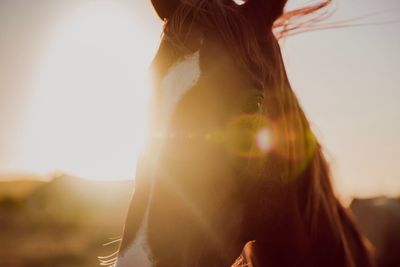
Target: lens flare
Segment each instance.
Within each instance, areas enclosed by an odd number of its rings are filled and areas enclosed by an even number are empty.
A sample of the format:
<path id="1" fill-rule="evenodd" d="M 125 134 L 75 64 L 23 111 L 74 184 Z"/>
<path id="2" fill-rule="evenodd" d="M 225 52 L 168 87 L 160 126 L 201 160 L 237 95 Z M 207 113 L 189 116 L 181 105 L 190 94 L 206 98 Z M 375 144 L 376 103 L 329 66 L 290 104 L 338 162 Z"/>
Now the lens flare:
<path id="1" fill-rule="evenodd" d="M 297 177 L 300 173 L 304 171 L 311 161 L 315 153 L 317 146 L 317 142 L 315 137 L 308 125 L 306 125 L 302 117 L 298 112 L 293 111 L 285 114 L 278 118 L 274 125 L 274 134 L 277 138 L 274 150 L 278 156 L 289 164 L 290 168 L 290 177 L 293 178 Z"/>
<path id="2" fill-rule="evenodd" d="M 271 148 L 272 142 L 272 134 L 270 130 L 270 129 L 265 127 L 265 128 L 260 129 L 257 134 L 256 139 L 257 146 L 260 150 L 261 151 L 266 152 Z"/>
<path id="3" fill-rule="evenodd" d="M 266 118 L 258 114 L 242 114 L 230 121 L 227 126 L 224 132 L 224 138 L 223 140 L 225 145 L 230 152 L 238 156 L 245 157 L 259 157 L 263 156 L 273 147 L 273 142 L 271 124 Z"/>

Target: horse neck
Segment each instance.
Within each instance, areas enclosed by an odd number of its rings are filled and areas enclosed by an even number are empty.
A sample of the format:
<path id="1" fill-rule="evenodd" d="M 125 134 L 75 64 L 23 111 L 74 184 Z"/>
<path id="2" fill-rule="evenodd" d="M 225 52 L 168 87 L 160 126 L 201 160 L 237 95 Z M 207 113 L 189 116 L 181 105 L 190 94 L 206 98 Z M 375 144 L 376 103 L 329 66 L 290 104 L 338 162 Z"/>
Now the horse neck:
<path id="1" fill-rule="evenodd" d="M 302 191 L 302 199 L 304 200 L 303 211 L 306 215 L 304 220 L 307 227 L 307 231 L 311 237 L 312 243 L 312 251 L 321 251 L 317 254 L 325 255 L 319 260 L 325 262 L 330 259 L 333 265 L 340 264 L 347 267 L 360 266 L 371 266 L 369 254 L 364 238 L 355 223 L 350 213 L 340 202 L 336 197 L 331 183 L 330 170 L 321 150 L 320 144 L 318 144 L 315 156 L 308 170 L 305 174 L 304 180 L 307 188 Z"/>

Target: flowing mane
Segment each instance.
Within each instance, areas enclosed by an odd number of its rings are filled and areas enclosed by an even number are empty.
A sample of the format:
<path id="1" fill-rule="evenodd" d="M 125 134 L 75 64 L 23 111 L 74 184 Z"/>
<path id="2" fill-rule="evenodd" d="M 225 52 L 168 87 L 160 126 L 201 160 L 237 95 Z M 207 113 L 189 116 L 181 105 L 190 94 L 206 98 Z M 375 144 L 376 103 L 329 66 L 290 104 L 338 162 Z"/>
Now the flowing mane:
<path id="1" fill-rule="evenodd" d="M 253 266 L 309 266 L 372 267 L 367 241 L 359 231 L 350 214 L 336 198 L 331 182 L 331 174 L 320 144 L 315 136 L 287 77 L 277 37 L 276 29 L 281 28 L 280 33 L 287 34 L 290 29 L 298 29 L 288 27 L 290 18 L 305 16 L 325 8 L 331 1 L 285 13 L 283 11 L 286 1 L 247 0 L 242 6 L 230 0 L 182 0 L 165 21 L 164 36 L 153 64 L 155 88 L 163 88 L 165 78 L 178 63 L 191 58 L 196 51 L 200 51 L 198 60 L 201 73 L 191 89 L 177 101 L 171 121 L 171 127 L 193 131 L 215 128 L 220 122 L 205 118 L 215 113 L 224 121 L 224 134 L 206 132 L 206 142 L 199 147 L 196 142 L 201 141 L 169 140 L 175 145 L 168 145 L 166 151 L 178 156 L 165 156 L 167 165 L 160 164 L 176 175 L 162 179 L 155 175 L 154 182 L 155 194 L 149 179 L 140 177 L 149 177 L 149 163 L 142 163 L 138 175 L 135 195 L 131 204 L 121 248 L 121 256 L 134 242 L 140 225 L 147 220 L 146 210 L 150 209 L 148 234 L 149 245 L 155 258 L 154 266 L 180 266 L 185 267 L 222 266 L 228 262 L 234 266 L 243 266 L 250 259 L 239 258 L 234 265 L 232 260 L 247 242 L 254 241 L 248 250 L 254 258 Z M 153 111 L 153 132 L 163 132 L 159 126 L 164 117 L 161 105 L 163 94 L 156 90 L 154 94 Z M 221 157 L 203 157 L 203 146 L 219 155 L 227 155 L 220 149 L 226 147 L 229 155 L 226 160 Z M 200 181 L 186 180 L 186 174 L 193 174 L 195 180 L 200 167 L 209 166 L 210 170 L 201 169 L 201 173 L 211 176 Z M 174 165 L 176 160 L 183 160 L 179 153 L 196 162 L 194 167 Z M 238 177 L 239 183 L 231 180 L 216 181 L 216 172 Z M 181 229 L 160 229 L 164 226 L 156 220 L 164 220 L 171 228 L 175 223 L 188 222 Z M 272 148 L 264 148 L 264 130 L 271 134 Z M 171 237 L 171 246 L 181 248 L 180 252 L 165 247 L 167 235 Z M 197 104 L 207 98 L 210 114 Z M 209 194 L 219 187 L 223 198 Z M 213 205 L 225 207 L 225 211 L 215 213 Z M 207 239 L 210 248 L 197 248 L 192 242 L 205 246 Z M 237 108 L 246 100 L 247 106 L 238 113 Z M 255 142 L 247 140 L 248 136 L 262 137 Z M 175 214 L 181 220 L 167 219 L 169 214 Z M 157 203 L 157 193 L 166 203 Z M 215 96 L 221 97 L 221 104 L 214 102 Z M 226 85 L 232 86 L 231 90 L 221 89 Z M 220 161 L 219 166 L 215 166 L 211 160 Z M 236 169 L 228 168 L 233 161 Z M 226 119 L 235 113 L 235 119 Z M 249 96 L 237 98 L 237 94 Z M 225 229 L 220 227 L 229 221 Z M 186 235 L 175 239 L 178 234 Z M 192 154 L 185 154 L 188 149 Z"/>

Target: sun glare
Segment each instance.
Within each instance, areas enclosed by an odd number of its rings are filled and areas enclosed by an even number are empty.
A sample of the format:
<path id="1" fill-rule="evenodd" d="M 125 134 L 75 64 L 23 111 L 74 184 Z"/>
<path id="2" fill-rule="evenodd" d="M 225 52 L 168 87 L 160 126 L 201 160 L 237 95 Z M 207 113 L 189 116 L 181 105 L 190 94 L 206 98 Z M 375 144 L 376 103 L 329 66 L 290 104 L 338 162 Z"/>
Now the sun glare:
<path id="1" fill-rule="evenodd" d="M 17 167 L 30 172 L 45 174 L 58 170 L 87 178 L 102 179 L 122 179 L 134 177 L 136 160 L 140 147 L 144 140 L 146 125 L 146 106 L 149 89 L 146 84 L 147 70 L 157 44 L 139 18 L 125 7 L 114 4 L 94 2 L 80 6 L 54 26 L 37 59 L 36 71 L 32 78 L 32 87 L 26 112 L 17 155 L 21 155 Z"/>
<path id="2" fill-rule="evenodd" d="M 267 152 L 271 147 L 272 142 L 271 141 L 271 133 L 269 129 L 267 128 L 263 128 L 259 130 L 256 137 L 256 142 L 259 149 L 263 152 Z"/>

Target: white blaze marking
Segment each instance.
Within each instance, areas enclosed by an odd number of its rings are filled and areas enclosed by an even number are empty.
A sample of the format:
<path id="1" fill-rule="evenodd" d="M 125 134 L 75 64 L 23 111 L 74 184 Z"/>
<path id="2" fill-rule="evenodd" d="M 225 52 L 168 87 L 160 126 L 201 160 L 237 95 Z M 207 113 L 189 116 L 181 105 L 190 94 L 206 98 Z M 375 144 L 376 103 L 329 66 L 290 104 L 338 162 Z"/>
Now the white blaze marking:
<path id="1" fill-rule="evenodd" d="M 161 82 L 161 107 L 163 119 L 165 130 L 167 130 L 169 121 L 175 109 L 176 105 L 186 92 L 193 87 L 198 80 L 200 76 L 199 55 L 199 51 L 198 51 L 181 59 L 170 68 L 167 73 L 164 77 Z"/>
<path id="2" fill-rule="evenodd" d="M 162 120 L 161 134 L 167 134 L 169 123 L 176 106 L 182 98 L 184 94 L 192 88 L 197 82 L 200 76 L 199 51 L 198 51 L 190 55 L 184 57 L 171 66 L 162 80 L 160 85 L 161 95 L 161 112 Z M 147 239 L 146 235 L 149 210 L 149 203 L 147 205 L 143 221 L 138 231 L 135 239 L 121 255 L 119 255 L 116 265 L 116 267 L 152 267 L 153 265 L 151 252 L 147 243 Z M 152 164 L 152 177 L 148 177 L 151 179 L 151 187 L 149 199 L 152 199 L 154 176 L 157 168 L 160 152 L 154 156 Z M 161 148 L 156 151 L 161 151 Z"/>

